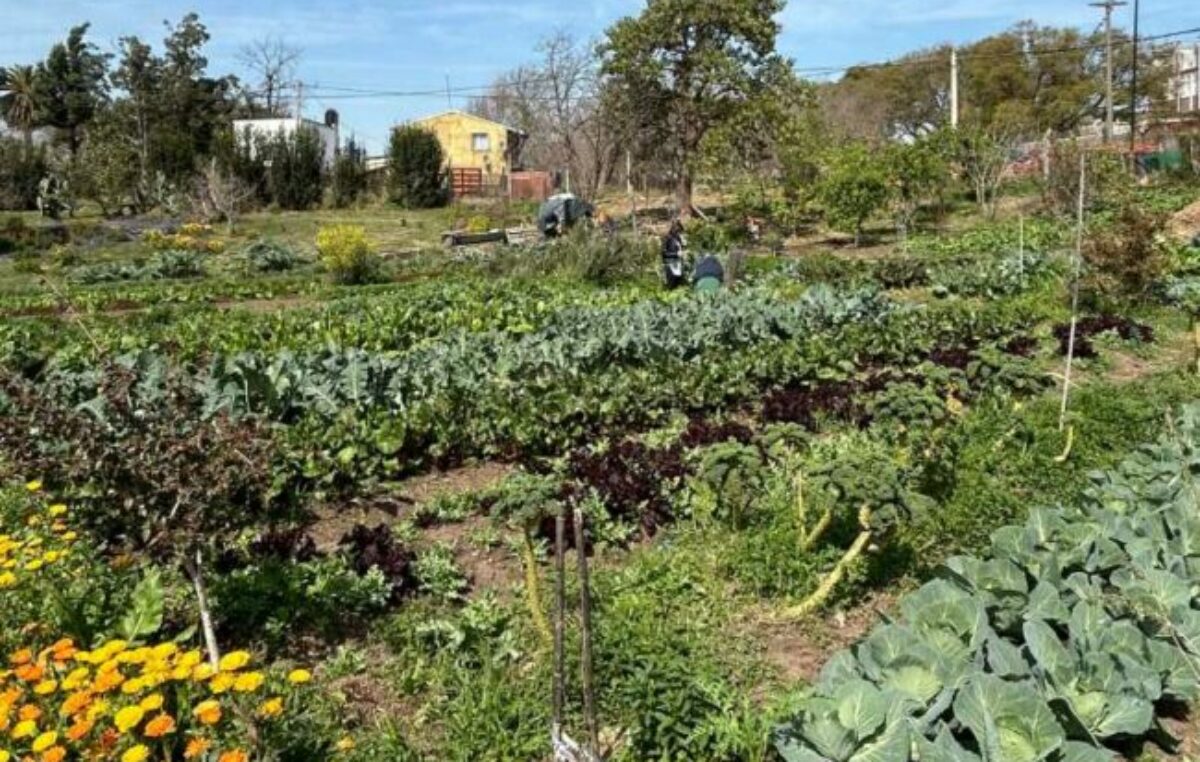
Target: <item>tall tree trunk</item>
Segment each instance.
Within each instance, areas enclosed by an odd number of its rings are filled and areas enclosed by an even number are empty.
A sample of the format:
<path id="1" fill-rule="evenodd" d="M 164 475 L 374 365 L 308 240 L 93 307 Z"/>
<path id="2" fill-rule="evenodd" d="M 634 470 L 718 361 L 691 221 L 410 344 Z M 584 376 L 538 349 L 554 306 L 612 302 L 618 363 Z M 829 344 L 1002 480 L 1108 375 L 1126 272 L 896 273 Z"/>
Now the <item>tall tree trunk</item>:
<path id="1" fill-rule="evenodd" d="M 680 217 L 686 219 L 692 217 L 694 212 L 693 199 L 694 182 L 690 169 L 683 165 L 677 180 L 675 192 L 675 201 Z"/>

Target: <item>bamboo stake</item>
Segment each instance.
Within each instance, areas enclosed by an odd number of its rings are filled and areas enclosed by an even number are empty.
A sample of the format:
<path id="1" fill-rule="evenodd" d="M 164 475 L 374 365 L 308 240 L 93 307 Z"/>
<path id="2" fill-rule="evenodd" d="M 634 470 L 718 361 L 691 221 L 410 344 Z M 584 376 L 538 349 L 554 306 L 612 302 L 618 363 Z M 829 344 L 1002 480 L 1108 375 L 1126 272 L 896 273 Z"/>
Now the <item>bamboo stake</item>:
<path id="1" fill-rule="evenodd" d="M 552 723 L 552 742 L 556 748 L 561 738 L 563 723 L 563 713 L 565 700 L 564 639 L 565 601 L 565 520 L 564 512 L 560 508 L 555 521 L 555 569 L 556 573 L 554 623 L 554 673 Z"/>
<path id="2" fill-rule="evenodd" d="M 1059 420 L 1059 432 L 1065 431 L 1069 399 L 1078 321 L 1079 284 L 1082 267 L 1082 251 L 1084 224 L 1084 209 L 1086 186 L 1086 154 L 1080 152 L 1080 177 L 1077 210 L 1077 225 L 1074 269 L 1071 290 L 1071 316 L 1067 355 L 1064 376 L 1064 381 Z"/>
<path id="3" fill-rule="evenodd" d="M 214 671 L 218 670 L 221 656 L 216 636 L 205 585 L 203 581 L 203 561 L 201 551 L 197 548 L 194 560 L 185 557 L 184 566 L 192 580 L 199 610 L 202 630 L 208 654 L 210 665 Z"/>
<path id="4" fill-rule="evenodd" d="M 585 541 L 584 515 L 581 509 L 576 507 L 574 515 L 576 546 L 580 587 L 581 661 L 581 671 L 585 721 L 588 739 L 584 754 L 590 759 L 594 759 L 599 752 L 599 736 L 594 691 L 592 646 L 590 582 Z"/>

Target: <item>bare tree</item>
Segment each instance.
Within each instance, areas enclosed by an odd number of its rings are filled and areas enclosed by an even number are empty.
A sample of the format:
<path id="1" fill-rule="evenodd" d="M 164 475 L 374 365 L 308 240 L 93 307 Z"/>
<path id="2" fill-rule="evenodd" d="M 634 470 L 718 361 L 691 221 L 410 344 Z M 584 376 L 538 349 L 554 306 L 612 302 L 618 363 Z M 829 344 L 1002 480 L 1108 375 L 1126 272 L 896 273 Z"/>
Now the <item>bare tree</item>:
<path id="1" fill-rule="evenodd" d="M 599 67 L 593 45 L 580 42 L 566 32 L 558 32 L 543 40 L 537 48 L 542 60 L 518 68 L 500 77 L 487 95 L 473 100 L 468 107 L 472 112 L 524 131 L 529 135 L 523 154 L 527 162 L 538 167 L 569 170 L 573 188 L 591 198 L 612 178 L 618 151 L 616 137 L 601 113 Z"/>
<path id="2" fill-rule="evenodd" d="M 282 116 L 286 114 L 283 93 L 292 83 L 297 65 L 302 55 L 302 50 L 288 44 L 279 38 L 268 36 L 254 41 L 242 47 L 238 55 L 238 61 L 251 70 L 257 79 L 256 85 L 258 98 L 251 97 L 251 103 L 262 102 L 265 116 Z"/>
<path id="3" fill-rule="evenodd" d="M 958 159 L 964 173 L 972 185 L 976 200 L 983 212 L 989 216 L 994 215 L 996 193 L 1008 169 L 1019 140 L 1015 134 L 998 127 L 983 128 L 971 127 L 958 132 Z"/>
<path id="4" fill-rule="evenodd" d="M 214 157 L 207 163 L 197 179 L 194 200 L 197 210 L 207 221 L 225 221 L 227 226 L 227 234 L 233 235 L 237 217 L 254 195 L 254 189 L 233 174 L 225 171 L 219 165 Z"/>

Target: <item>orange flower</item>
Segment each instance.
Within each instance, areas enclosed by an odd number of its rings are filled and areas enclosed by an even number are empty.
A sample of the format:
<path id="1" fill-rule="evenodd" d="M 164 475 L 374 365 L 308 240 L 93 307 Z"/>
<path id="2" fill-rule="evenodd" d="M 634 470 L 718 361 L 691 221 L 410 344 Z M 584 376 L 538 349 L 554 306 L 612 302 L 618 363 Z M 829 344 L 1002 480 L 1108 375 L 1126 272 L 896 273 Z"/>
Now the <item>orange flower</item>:
<path id="1" fill-rule="evenodd" d="M 86 691 L 80 691 L 70 695 L 62 704 L 60 708 L 60 714 L 63 716 L 72 716 L 82 711 L 91 703 L 92 697 L 90 693 Z"/>
<path id="2" fill-rule="evenodd" d="M 34 704 L 26 704 L 20 708 L 18 715 L 21 720 L 26 721 L 35 721 L 41 718 L 43 714 L 42 710 Z"/>
<path id="3" fill-rule="evenodd" d="M 123 683 L 125 678 L 118 669 L 113 669 L 99 674 L 93 683 L 93 690 L 99 693 L 105 693 L 115 689 Z"/>
<path id="4" fill-rule="evenodd" d="M 109 727 L 101 734 L 100 741 L 100 747 L 106 750 L 113 748 L 117 744 L 120 739 L 120 733 L 114 728 Z"/>
<path id="5" fill-rule="evenodd" d="M 195 707 L 194 712 L 197 719 L 204 725 L 214 725 L 220 721 L 222 714 L 220 705 L 217 701 L 211 700 L 207 700 L 202 702 Z"/>
<path id="6" fill-rule="evenodd" d="M 86 737 L 94 727 L 94 723 L 90 720 L 83 719 L 76 722 L 66 731 L 66 736 L 70 741 L 77 742 Z"/>
<path id="7" fill-rule="evenodd" d="M 193 738 L 187 744 L 184 753 L 184 759 L 192 759 L 201 756 L 210 749 L 212 744 L 210 740 L 203 738 Z"/>
<path id="8" fill-rule="evenodd" d="M 33 657 L 32 651 L 27 648 L 14 652 L 10 657 L 10 663 L 15 666 L 22 666 L 28 664 L 32 661 Z"/>
<path id="9" fill-rule="evenodd" d="M 54 746 L 42 753 L 41 762 L 62 762 L 66 759 L 67 751 L 63 746 Z"/>
<path id="10" fill-rule="evenodd" d="M 144 730 L 144 734 L 149 738 L 160 738 L 164 736 L 175 732 L 176 728 L 176 722 L 170 715 L 164 714 L 159 714 L 148 722 Z"/>
<path id="11" fill-rule="evenodd" d="M 22 681 L 31 683 L 35 683 L 41 680 L 45 673 L 44 668 L 36 664 L 26 664 L 17 668 L 14 673 Z"/>
<path id="12" fill-rule="evenodd" d="M 243 751 L 239 749 L 230 751 L 224 753 L 218 758 L 218 762 L 248 762 L 248 755 Z"/>

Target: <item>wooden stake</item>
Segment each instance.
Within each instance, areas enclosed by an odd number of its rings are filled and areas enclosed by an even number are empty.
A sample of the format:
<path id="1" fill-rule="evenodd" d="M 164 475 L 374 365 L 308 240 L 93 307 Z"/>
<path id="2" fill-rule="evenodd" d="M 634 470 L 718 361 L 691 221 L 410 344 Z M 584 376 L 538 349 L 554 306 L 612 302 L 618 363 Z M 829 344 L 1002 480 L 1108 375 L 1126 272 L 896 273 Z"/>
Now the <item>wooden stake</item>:
<path id="1" fill-rule="evenodd" d="M 587 747 L 584 753 L 590 758 L 596 758 L 599 752 L 599 735 L 594 692 L 591 629 L 591 613 L 590 582 L 585 540 L 584 515 L 581 509 L 577 507 L 574 513 L 576 548 L 580 588 L 581 658 L 581 671 L 585 720 L 587 732 Z"/>
<path id="2" fill-rule="evenodd" d="M 552 723 L 552 742 L 557 746 L 562 732 L 565 697 L 564 638 L 565 601 L 565 517 L 561 509 L 555 519 L 555 567 L 556 573 L 554 623 L 554 673 Z"/>
<path id="3" fill-rule="evenodd" d="M 1077 210 L 1077 227 L 1074 269 L 1071 290 L 1071 317 L 1068 341 L 1068 348 L 1064 376 L 1064 382 L 1059 421 L 1059 431 L 1063 432 L 1066 428 L 1078 319 L 1079 285 L 1082 267 L 1082 252 L 1084 225 L 1084 210 L 1086 186 L 1086 154 L 1080 151 L 1080 175 Z"/>

